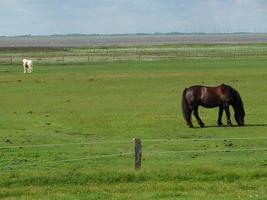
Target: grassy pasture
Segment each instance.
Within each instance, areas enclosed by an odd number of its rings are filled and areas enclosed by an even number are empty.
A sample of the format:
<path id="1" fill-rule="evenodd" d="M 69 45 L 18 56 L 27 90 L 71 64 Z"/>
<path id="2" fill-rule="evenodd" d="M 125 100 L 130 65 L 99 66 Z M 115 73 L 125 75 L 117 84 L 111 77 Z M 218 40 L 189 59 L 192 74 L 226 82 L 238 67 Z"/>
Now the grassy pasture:
<path id="1" fill-rule="evenodd" d="M 266 90 L 267 62 L 264 57 L 243 57 L 236 59 L 226 56 L 220 59 L 199 59 L 193 56 L 186 59 L 156 60 L 149 62 L 126 61 L 108 62 L 41 62 L 34 65 L 34 72 L 30 74 L 23 74 L 19 63 L 0 65 L 0 126 L 1 130 L 0 139 L 0 198 L 7 199 L 204 199 L 267 199 L 267 151 L 236 151 L 240 149 L 258 149 L 266 148 L 267 143 L 266 136 L 267 125 L 266 120 Z M 181 111 L 181 94 L 184 87 L 195 84 L 216 85 L 227 82 L 239 91 L 244 101 L 246 112 L 246 127 L 216 127 L 218 109 L 200 109 L 200 116 L 209 127 L 190 129 L 185 126 Z M 124 153 L 133 153 L 132 137 L 140 137 L 143 141 L 143 161 L 142 170 L 137 172 L 133 170 L 133 156 Z M 235 47 L 227 45 L 222 47 L 229 50 Z M 14 51 L 15 55 L 20 56 L 21 52 Z M 47 53 L 53 55 L 53 50 Z"/>

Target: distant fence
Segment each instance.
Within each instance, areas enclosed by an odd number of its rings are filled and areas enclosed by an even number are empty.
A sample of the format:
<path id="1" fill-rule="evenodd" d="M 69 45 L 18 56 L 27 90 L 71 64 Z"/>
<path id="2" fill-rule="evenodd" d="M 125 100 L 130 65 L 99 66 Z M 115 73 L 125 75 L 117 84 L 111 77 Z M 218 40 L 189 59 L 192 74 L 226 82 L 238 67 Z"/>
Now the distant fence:
<path id="1" fill-rule="evenodd" d="M 95 49 L 85 50 L 81 49 L 80 51 L 76 50 L 72 50 L 64 52 L 57 53 L 50 53 L 52 52 L 44 53 L 26 53 L 18 54 L 20 53 L 15 53 L 11 55 L 0 54 L 0 64 L 16 64 L 21 63 L 22 58 L 27 58 L 31 59 L 36 63 L 60 63 L 76 63 L 99 62 L 128 61 L 161 61 L 185 59 L 219 59 L 226 58 L 231 59 L 254 58 L 267 58 L 267 48 L 263 48 L 239 49 L 228 49 L 224 50 L 223 48 L 214 50 L 207 48 L 188 49 L 170 48 L 159 48 L 129 49 Z"/>

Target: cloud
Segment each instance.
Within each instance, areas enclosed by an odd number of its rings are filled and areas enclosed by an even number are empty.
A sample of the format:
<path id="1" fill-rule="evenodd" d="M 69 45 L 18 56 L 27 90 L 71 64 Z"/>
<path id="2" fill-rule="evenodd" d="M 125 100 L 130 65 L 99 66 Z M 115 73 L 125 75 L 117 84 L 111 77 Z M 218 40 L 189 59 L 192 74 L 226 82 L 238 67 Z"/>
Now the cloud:
<path id="1" fill-rule="evenodd" d="M 148 32 L 194 32 L 199 31 L 203 32 L 252 31 L 267 31 L 267 15 L 266 17 L 267 3 L 265 0 L 209 0 L 202 1 L 196 0 L 138 0 L 133 1 L 127 0 L 99 0 L 95 1 L 79 0 L 13 0 L 1 0 L 0 15 L 2 28 L 0 30 L 0 35 L 40 34 L 75 33 L 125 33 Z"/>

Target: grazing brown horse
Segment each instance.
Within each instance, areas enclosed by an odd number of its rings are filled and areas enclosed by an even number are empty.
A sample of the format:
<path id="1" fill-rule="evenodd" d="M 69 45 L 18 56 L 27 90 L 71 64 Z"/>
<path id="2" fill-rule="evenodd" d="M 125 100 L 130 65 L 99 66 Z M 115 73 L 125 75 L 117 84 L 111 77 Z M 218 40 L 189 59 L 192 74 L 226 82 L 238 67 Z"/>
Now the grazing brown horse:
<path id="1" fill-rule="evenodd" d="M 239 127 L 240 126 L 244 126 L 244 121 L 245 113 L 242 100 L 239 94 L 235 89 L 230 86 L 223 84 L 219 85 L 221 86 L 213 87 L 202 86 L 198 85 L 189 87 L 184 89 L 182 96 L 182 108 L 184 117 L 188 126 L 193 127 L 192 120 L 191 122 L 191 117 L 192 111 L 196 118 L 200 127 L 204 127 L 205 125 L 200 118 L 198 112 L 198 107 L 201 106 L 208 108 L 219 107 L 218 126 L 222 126 L 222 116 L 224 109 L 227 117 L 227 122 L 228 126 L 232 126 L 229 108 L 230 104 L 233 108 L 235 113 L 235 119 Z"/>

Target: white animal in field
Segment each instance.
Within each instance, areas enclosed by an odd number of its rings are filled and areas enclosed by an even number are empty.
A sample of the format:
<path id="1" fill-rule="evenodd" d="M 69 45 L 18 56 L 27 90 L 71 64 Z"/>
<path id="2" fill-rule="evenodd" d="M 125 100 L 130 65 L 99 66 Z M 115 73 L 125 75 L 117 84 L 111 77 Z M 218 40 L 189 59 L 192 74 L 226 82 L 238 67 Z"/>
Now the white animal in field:
<path id="1" fill-rule="evenodd" d="M 26 73 L 31 73 L 33 70 L 33 64 L 32 60 L 26 59 L 24 59 L 22 60 L 24 71 L 24 73 L 28 72 Z"/>

